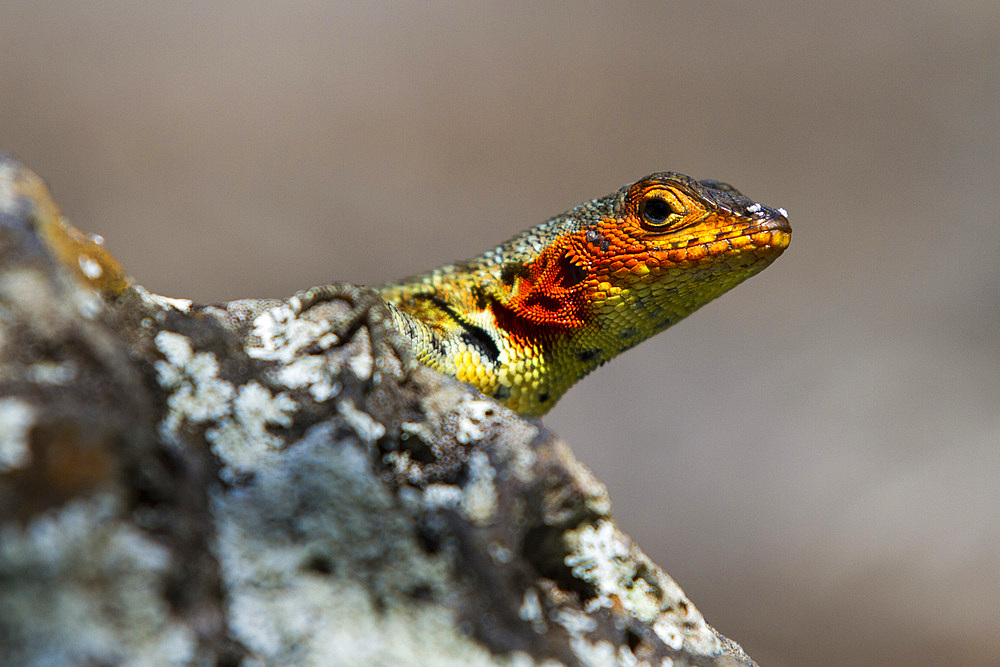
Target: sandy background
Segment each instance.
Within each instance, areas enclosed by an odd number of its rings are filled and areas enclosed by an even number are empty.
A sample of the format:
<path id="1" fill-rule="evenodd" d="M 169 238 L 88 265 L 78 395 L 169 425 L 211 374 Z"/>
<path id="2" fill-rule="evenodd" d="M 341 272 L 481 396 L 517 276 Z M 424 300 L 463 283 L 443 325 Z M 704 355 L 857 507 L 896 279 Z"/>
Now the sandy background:
<path id="1" fill-rule="evenodd" d="M 44 2 L 5 0 L 0 5 L 0 148 L 12 151 L 46 178 L 67 215 L 82 228 L 100 234 L 141 283 L 163 294 L 215 301 L 250 295 L 287 295 L 299 288 L 339 278 L 373 284 L 477 253 L 526 227 L 658 169 L 730 181 L 762 203 L 787 208 L 795 231 L 788 252 L 764 273 L 588 378 L 545 418 L 610 487 L 619 521 L 679 583 L 711 622 L 765 665 L 1000 665 L 1000 117 L 1000 3 L 856 2 L 824 7 L 799 2 L 550 4 L 261 2 L 233 3 Z"/>

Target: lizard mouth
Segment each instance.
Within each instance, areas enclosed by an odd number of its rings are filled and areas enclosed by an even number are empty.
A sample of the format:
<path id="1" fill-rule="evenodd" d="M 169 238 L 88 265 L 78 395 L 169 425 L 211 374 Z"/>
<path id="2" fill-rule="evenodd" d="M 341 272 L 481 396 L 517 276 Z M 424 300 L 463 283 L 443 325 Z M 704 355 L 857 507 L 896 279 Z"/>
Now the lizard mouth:
<path id="1" fill-rule="evenodd" d="M 761 222 L 759 226 L 762 230 L 775 231 L 779 231 L 791 235 L 792 229 L 786 217 L 780 215 Z"/>
<path id="2" fill-rule="evenodd" d="M 760 218 L 756 220 L 739 235 L 750 240 L 752 247 L 759 248 L 769 247 L 782 252 L 789 244 L 792 231 L 784 209 L 773 209 L 761 206 L 758 214 Z"/>
<path id="3" fill-rule="evenodd" d="M 732 254 L 740 254 L 751 250 L 754 254 L 776 252 L 775 257 L 783 251 L 789 244 L 792 230 L 786 217 L 777 215 L 775 216 L 755 221 L 743 228 L 734 230 L 732 234 L 725 237 L 719 238 L 712 242 L 698 244 L 693 247 L 701 247 L 708 257 L 722 257 Z"/>

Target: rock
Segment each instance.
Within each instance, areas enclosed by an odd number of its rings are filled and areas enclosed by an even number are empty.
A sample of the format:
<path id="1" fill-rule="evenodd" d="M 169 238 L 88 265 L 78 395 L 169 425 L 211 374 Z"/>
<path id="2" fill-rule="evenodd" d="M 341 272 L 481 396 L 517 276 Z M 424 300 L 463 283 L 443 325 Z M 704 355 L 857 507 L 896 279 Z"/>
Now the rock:
<path id="1" fill-rule="evenodd" d="M 536 421 L 523 419 L 464 384 L 411 363 L 406 342 L 386 324 L 385 311 L 365 288 L 343 285 L 339 297 L 302 310 L 296 300 L 247 300 L 207 307 L 151 294 L 131 280 L 99 241 L 68 225 L 38 177 L 9 157 L 0 158 L 0 660 L 3 664 L 438 665 L 753 665 L 737 645 L 714 632 L 679 588 L 614 525 L 606 490 L 557 438 Z"/>

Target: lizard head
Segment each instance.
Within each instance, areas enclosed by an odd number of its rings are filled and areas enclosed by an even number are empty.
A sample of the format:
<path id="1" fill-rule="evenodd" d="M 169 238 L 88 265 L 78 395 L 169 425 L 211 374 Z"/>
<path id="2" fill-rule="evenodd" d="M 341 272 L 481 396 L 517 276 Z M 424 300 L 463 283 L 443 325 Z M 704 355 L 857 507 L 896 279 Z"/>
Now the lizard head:
<path id="1" fill-rule="evenodd" d="M 656 173 L 621 189 L 618 193 L 577 208 L 568 215 L 574 218 L 575 230 L 555 237 L 518 275 L 503 306 L 507 314 L 525 324 L 520 330 L 565 334 L 583 330 L 611 332 L 626 343 L 607 352 L 615 354 L 674 323 L 769 265 L 789 245 L 791 231 L 785 211 L 757 204 L 729 184 L 710 180 L 698 181 L 677 172 Z"/>
<path id="2" fill-rule="evenodd" d="M 729 184 L 711 180 L 698 181 L 681 174 L 668 172 L 651 175 L 619 191 L 614 200 L 612 216 L 600 219 L 590 236 L 601 236 L 605 243 L 579 248 L 578 258 L 583 259 L 610 284 L 630 293 L 634 299 L 665 304 L 673 300 L 672 309 L 679 319 L 764 268 L 780 255 L 789 244 L 791 231 L 785 211 L 756 203 Z"/>

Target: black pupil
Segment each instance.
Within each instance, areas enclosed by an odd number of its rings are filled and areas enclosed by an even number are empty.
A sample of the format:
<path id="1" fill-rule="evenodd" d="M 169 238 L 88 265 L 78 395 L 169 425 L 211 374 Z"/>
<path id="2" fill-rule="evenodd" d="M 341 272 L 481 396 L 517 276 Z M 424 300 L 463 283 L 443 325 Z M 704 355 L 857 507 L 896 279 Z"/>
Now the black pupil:
<path id="1" fill-rule="evenodd" d="M 673 212 L 671 207 L 667 202 L 662 199 L 656 198 L 646 200 L 643 212 L 645 217 L 649 222 L 658 223 L 664 222 Z"/>

